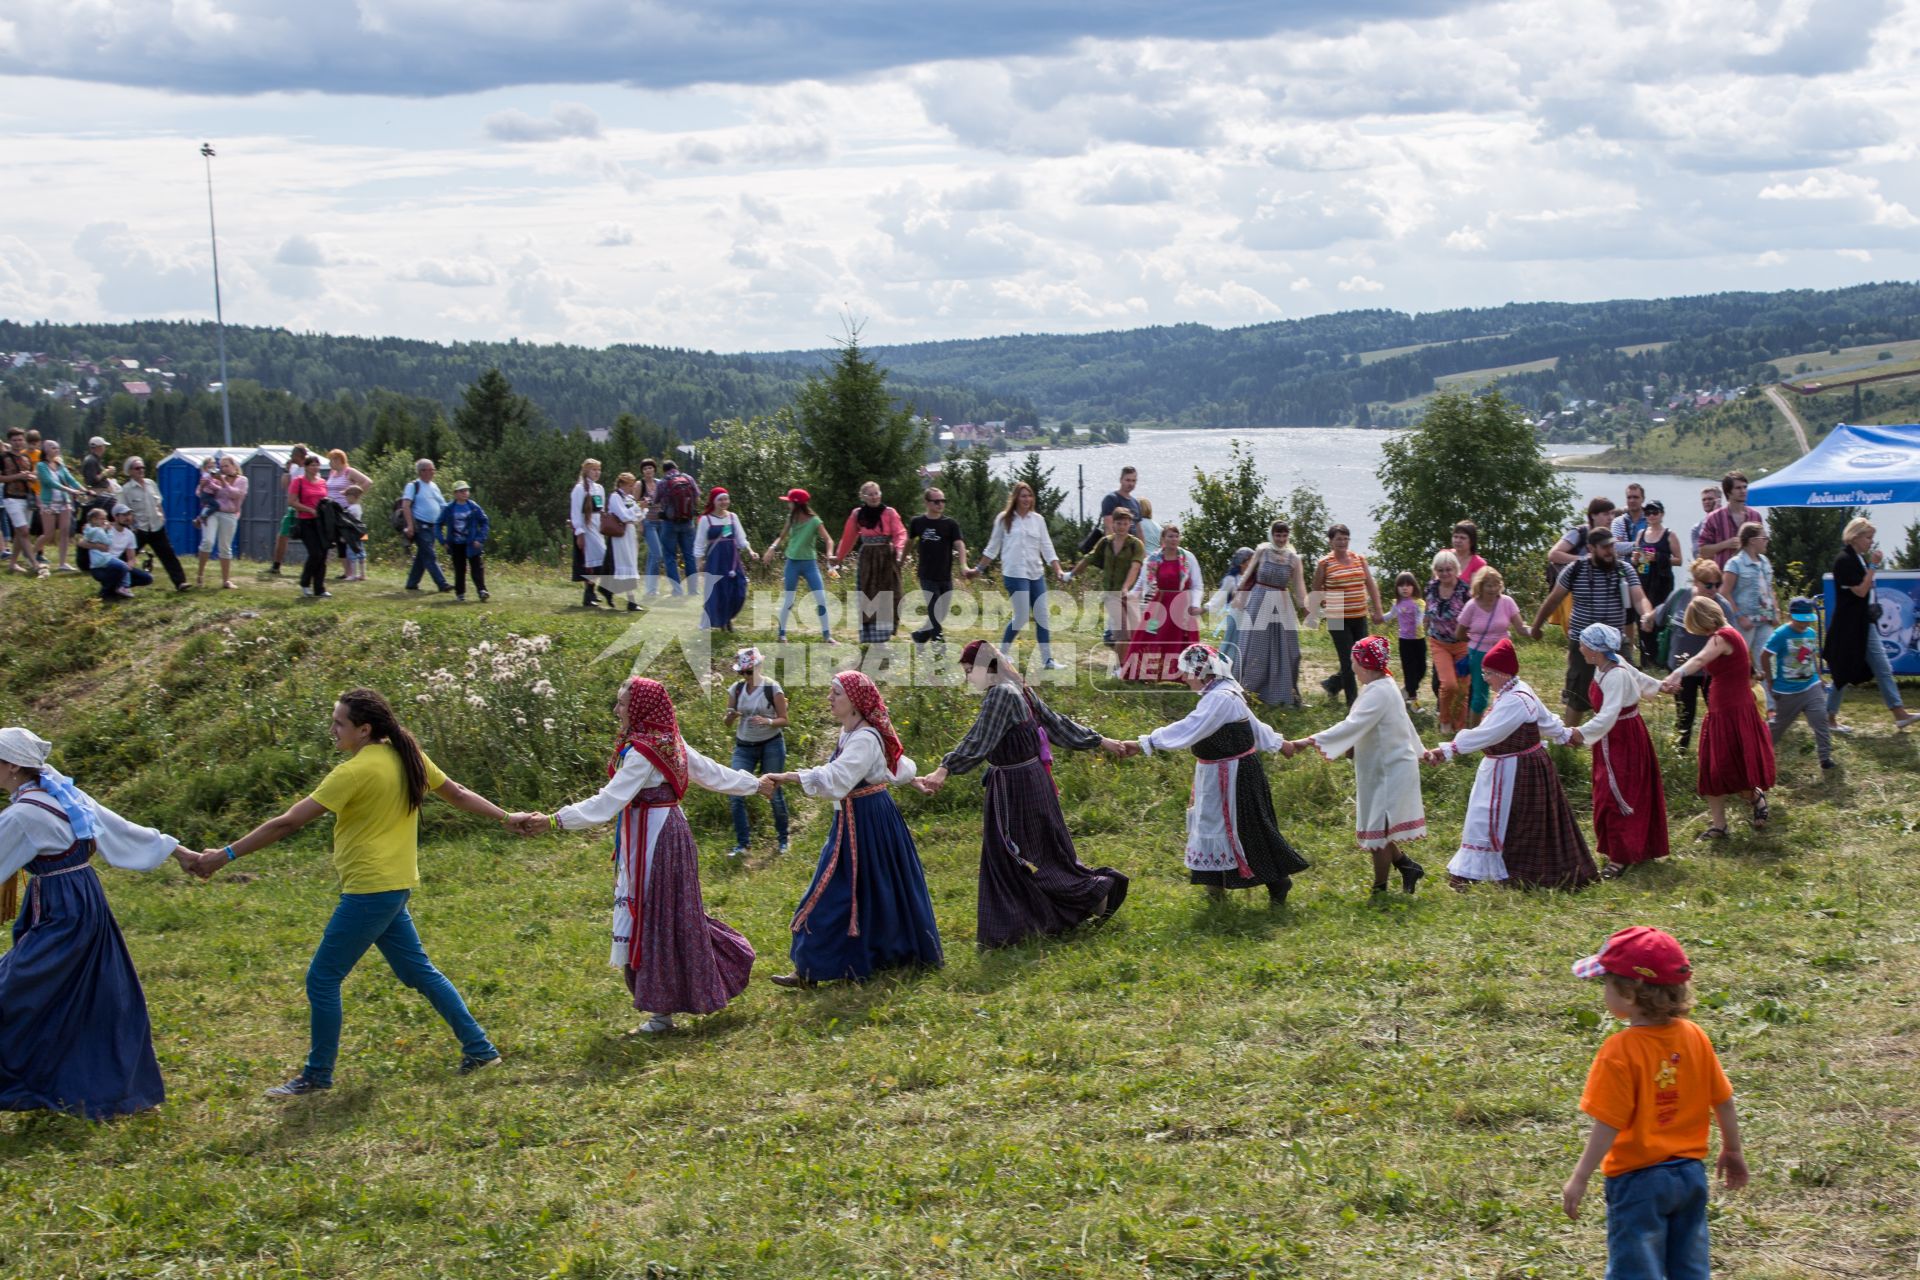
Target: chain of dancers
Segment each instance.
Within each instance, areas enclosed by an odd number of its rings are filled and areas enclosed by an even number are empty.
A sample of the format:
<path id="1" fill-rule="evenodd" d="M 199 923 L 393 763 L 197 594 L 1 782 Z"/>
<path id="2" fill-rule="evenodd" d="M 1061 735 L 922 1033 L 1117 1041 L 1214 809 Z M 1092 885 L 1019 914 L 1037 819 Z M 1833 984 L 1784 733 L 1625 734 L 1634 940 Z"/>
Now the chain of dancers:
<path id="1" fill-rule="evenodd" d="M 1371 895 L 1413 894 L 1426 871 L 1405 849 L 1428 835 L 1419 768 L 1480 755 L 1459 843 L 1446 868 L 1449 882 L 1573 890 L 1669 852 L 1662 774 L 1639 706 L 1700 670 L 1711 677 L 1696 783 L 1710 810 L 1705 839 L 1725 838 L 1729 798 L 1750 804 L 1754 828 L 1765 826 L 1774 745 L 1752 696 L 1747 645 L 1710 599 L 1696 598 L 1684 623 L 1707 643 L 1663 683 L 1627 663 L 1619 630 L 1597 623 L 1579 633 L 1582 655 L 1594 665 L 1593 719 L 1571 728 L 1521 678 L 1517 651 L 1504 639 L 1481 662 L 1492 700 L 1482 721 L 1434 747 L 1424 747 L 1394 680 L 1387 641 L 1369 636 L 1351 651 L 1360 691 L 1340 723 L 1289 741 L 1256 716 L 1220 651 L 1192 643 L 1177 656 L 1177 675 L 1198 698 L 1185 717 L 1130 740 L 1116 740 L 1051 708 L 991 642 L 968 643 L 959 660 L 981 703 L 971 727 L 924 776 L 896 733 L 880 688 L 858 670 L 834 676 L 827 696 L 838 731 L 829 759 L 810 768 L 757 774 L 712 760 L 685 742 L 669 690 L 650 678 L 627 679 L 614 704 L 617 732 L 604 787 L 553 813 L 509 813 L 441 772 L 376 691 L 350 690 L 336 701 L 329 731 L 344 758 L 307 798 L 228 844 L 197 852 L 114 813 L 49 764 L 52 744 L 19 726 L 0 730 L 0 781 L 13 800 L 0 814 L 0 886 L 27 872 L 9 951 L 0 960 L 0 1110 L 52 1109 L 99 1119 L 149 1109 L 164 1099 L 144 995 L 92 861 L 144 872 L 170 859 L 204 879 L 330 814 L 340 895 L 309 963 L 310 1048 L 304 1067 L 268 1092 L 292 1097 L 331 1089 L 342 1028 L 341 984 L 370 948 L 434 1007 L 458 1041 L 462 1074 L 494 1067 L 501 1056 L 451 980 L 434 967 L 407 907 L 418 880 L 418 815 L 429 794 L 524 836 L 612 827 L 609 961 L 644 1020 L 633 1035 L 671 1032 L 677 1018 L 717 1013 L 745 991 L 757 954 L 744 935 L 706 912 L 695 832 L 681 806 L 691 786 L 737 798 L 793 785 L 833 806 L 814 872 L 789 921 L 789 971 L 770 980 L 789 990 L 944 964 L 943 946 L 913 834 L 893 796 L 905 786 L 932 797 L 954 777 L 985 767 L 975 941 L 986 949 L 1100 924 L 1127 899 L 1128 874 L 1082 863 L 1060 805 L 1053 751 L 1103 751 L 1118 761 L 1184 751 L 1194 759 L 1183 856 L 1190 881 L 1214 899 L 1262 886 L 1271 907 L 1283 907 L 1295 877 L 1312 868 L 1279 830 L 1264 758 L 1312 751 L 1354 767 L 1354 841 L 1371 858 Z M 1548 743 L 1591 749 L 1596 861 L 1546 751 Z M 735 668 L 753 677 L 757 653 L 744 649 Z"/>

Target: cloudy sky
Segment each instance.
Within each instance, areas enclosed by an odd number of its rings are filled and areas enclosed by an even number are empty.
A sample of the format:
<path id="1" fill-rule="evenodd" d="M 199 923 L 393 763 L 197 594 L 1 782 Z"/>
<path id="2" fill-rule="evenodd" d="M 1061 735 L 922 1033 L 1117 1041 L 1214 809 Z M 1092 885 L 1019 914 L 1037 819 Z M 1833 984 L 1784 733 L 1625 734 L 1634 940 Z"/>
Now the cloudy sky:
<path id="1" fill-rule="evenodd" d="M 1047 0 L 356 0 L 7 0 L 0 8 L 0 125 L 10 140 L 0 227 L 0 317 L 75 320 L 212 315 L 201 141 L 212 139 L 228 320 L 357 334 L 648 343 L 730 350 L 821 346 L 852 313 L 876 343 L 1183 322 L 1234 325 L 1366 306 L 1421 310 L 1506 302 L 1837 285 L 1920 274 L 1920 0 L 1339 0 L 1106 0 L 1076 5 Z"/>

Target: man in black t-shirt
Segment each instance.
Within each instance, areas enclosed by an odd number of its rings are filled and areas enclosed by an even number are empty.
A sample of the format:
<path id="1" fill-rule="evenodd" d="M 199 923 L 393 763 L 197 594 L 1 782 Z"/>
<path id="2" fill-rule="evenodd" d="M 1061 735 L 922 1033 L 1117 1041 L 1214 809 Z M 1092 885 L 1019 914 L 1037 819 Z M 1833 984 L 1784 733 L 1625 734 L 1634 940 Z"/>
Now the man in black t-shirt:
<path id="1" fill-rule="evenodd" d="M 1103 537 L 1112 536 L 1111 517 L 1115 509 L 1124 507 L 1132 513 L 1134 529 L 1138 529 L 1142 513 L 1140 502 L 1133 494 L 1137 481 L 1137 469 L 1129 464 L 1120 471 L 1118 488 L 1104 497 L 1101 502 L 1099 523 L 1094 529 L 1090 529 L 1079 548 L 1079 553 L 1084 556 L 1092 551 Z"/>
<path id="2" fill-rule="evenodd" d="M 930 487 L 924 491 L 925 513 L 910 520 L 908 528 L 910 546 L 914 547 L 916 572 L 927 612 L 928 625 L 913 632 L 912 637 L 916 643 L 944 640 L 942 621 L 948 609 L 953 588 L 953 566 L 957 555 L 961 564 L 967 562 L 963 536 L 957 522 L 946 516 L 946 497 L 939 488 Z"/>

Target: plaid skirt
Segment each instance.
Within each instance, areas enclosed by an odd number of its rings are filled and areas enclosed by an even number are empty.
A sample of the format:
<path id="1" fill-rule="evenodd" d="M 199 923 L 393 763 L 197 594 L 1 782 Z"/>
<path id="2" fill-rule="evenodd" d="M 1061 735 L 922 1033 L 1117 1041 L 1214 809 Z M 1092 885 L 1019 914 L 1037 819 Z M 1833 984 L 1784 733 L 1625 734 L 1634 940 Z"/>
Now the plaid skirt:
<path id="1" fill-rule="evenodd" d="M 863 539 L 857 553 L 857 590 L 860 607 L 860 644 L 887 643 L 895 634 L 899 609 L 900 585 L 899 567 L 890 538 Z"/>
<path id="2" fill-rule="evenodd" d="M 1510 882 L 1529 887 L 1578 888 L 1599 877 L 1584 836 L 1549 757 L 1543 749 L 1523 754 L 1517 760 L 1510 817 L 1502 843 L 1502 853 Z"/>

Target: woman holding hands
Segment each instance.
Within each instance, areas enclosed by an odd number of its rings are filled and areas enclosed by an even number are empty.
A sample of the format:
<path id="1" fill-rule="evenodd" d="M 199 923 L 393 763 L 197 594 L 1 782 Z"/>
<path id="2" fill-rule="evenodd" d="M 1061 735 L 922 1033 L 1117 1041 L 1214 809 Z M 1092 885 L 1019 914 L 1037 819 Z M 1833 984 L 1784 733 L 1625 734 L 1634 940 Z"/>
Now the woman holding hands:
<path id="1" fill-rule="evenodd" d="M 1045 571 L 1051 568 L 1056 577 L 1064 578 L 1045 517 L 1035 509 L 1036 497 L 1031 485 L 1018 481 L 1012 487 L 1005 510 L 992 522 L 990 538 L 978 564 L 964 573 L 969 580 L 979 576 L 995 559 L 1001 561 L 1003 581 L 1012 604 L 1012 615 L 1003 632 L 1000 649 L 1010 652 L 1017 636 L 1032 618 L 1043 669 L 1052 670 L 1061 667 L 1052 657 Z"/>
<path id="2" fill-rule="evenodd" d="M 973 726 L 933 773 L 912 782 L 922 794 L 936 795 L 950 777 L 986 764 L 976 943 L 983 949 L 1013 944 L 1029 936 L 1063 933 L 1090 918 L 1111 916 L 1127 895 L 1128 877 L 1112 868 L 1091 869 L 1081 864 L 1063 817 L 1052 775 L 1052 744 L 1083 751 L 1101 747 L 1101 734 L 1048 708 L 988 641 L 973 640 L 960 656 L 970 684 L 985 695 Z"/>
<path id="3" fill-rule="evenodd" d="M 235 860 L 285 839 L 327 813 L 334 815 L 333 860 L 342 892 L 306 974 L 310 1011 L 310 1049 L 305 1067 L 293 1078 L 266 1091 L 270 1097 L 297 1097 L 332 1088 L 342 1024 L 341 986 L 370 946 L 377 948 L 402 983 L 422 993 L 462 1044 L 461 1075 L 497 1065 L 501 1056 L 467 1008 L 457 988 L 429 961 L 409 911 L 410 892 L 419 884 L 417 860 L 419 810 L 429 791 L 460 809 L 518 827 L 517 819 L 447 776 L 429 759 L 379 692 L 363 688 L 342 693 L 334 706 L 329 730 L 337 749 L 348 757 L 307 797 L 235 842 L 201 853 L 189 869 L 206 879 Z"/>
<path id="4" fill-rule="evenodd" d="M 155 869 L 171 855 L 189 869 L 198 858 L 170 836 L 136 825 L 95 801 L 48 763 L 52 745 L 22 727 L 0 728 L 0 783 L 12 800 L 0 813 L 0 885 L 10 897 L 18 871 L 28 872 L 26 899 L 13 926 L 12 947 L 0 961 L 0 1110 L 57 1110 L 97 1120 L 142 1111 L 161 1104 L 165 1091 L 153 1047 L 147 1004 L 128 951 L 91 861 L 97 851 L 108 864 L 140 872 Z"/>
<path id="5" fill-rule="evenodd" d="M 584 829 L 615 821 L 615 888 L 610 965 L 622 972 L 635 1009 L 653 1014 L 634 1034 L 654 1034 L 674 1030 L 673 1015 L 717 1013 L 746 988 L 756 952 L 742 935 L 705 912 L 698 871 L 698 849 L 680 802 L 691 785 L 738 798 L 759 789 L 758 777 L 718 764 L 687 745 L 679 733 L 676 710 L 667 689 L 655 680 L 633 677 L 624 683 L 616 706 L 621 718 L 620 737 L 608 767 L 609 781 L 598 793 L 551 816 L 519 815 L 514 822 L 523 834 Z"/>
<path id="6" fill-rule="evenodd" d="M 889 787 L 910 782 L 917 772 L 914 761 L 906 756 L 878 688 L 860 671 L 837 674 L 830 683 L 829 708 L 841 731 L 833 754 L 826 764 L 796 772 L 766 774 L 759 781 L 763 795 L 786 783 L 797 783 L 807 795 L 833 799 L 837 809 L 812 882 L 791 922 L 793 972 L 770 979 L 782 987 L 807 988 L 824 979 L 863 981 L 879 970 L 920 965 L 937 969 L 945 962 L 933 910 L 914 840 L 889 793 Z"/>

